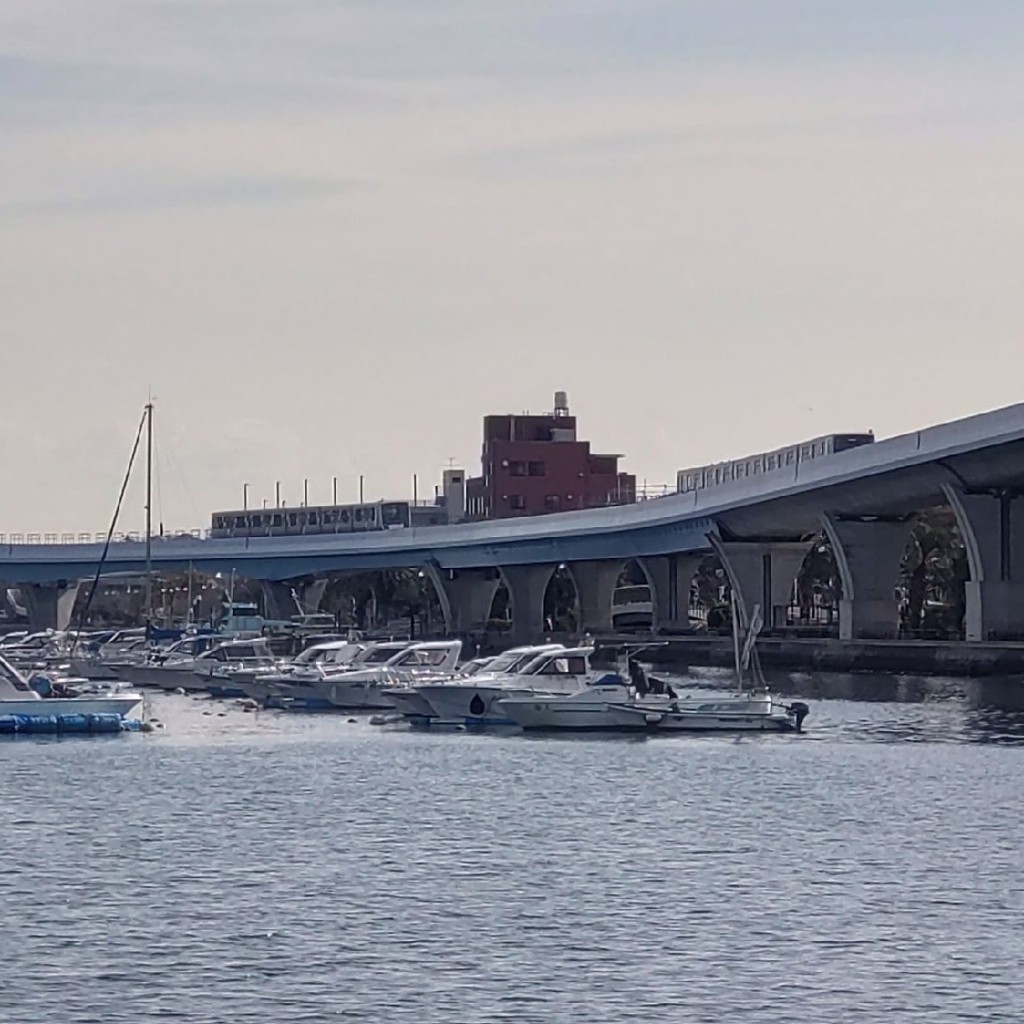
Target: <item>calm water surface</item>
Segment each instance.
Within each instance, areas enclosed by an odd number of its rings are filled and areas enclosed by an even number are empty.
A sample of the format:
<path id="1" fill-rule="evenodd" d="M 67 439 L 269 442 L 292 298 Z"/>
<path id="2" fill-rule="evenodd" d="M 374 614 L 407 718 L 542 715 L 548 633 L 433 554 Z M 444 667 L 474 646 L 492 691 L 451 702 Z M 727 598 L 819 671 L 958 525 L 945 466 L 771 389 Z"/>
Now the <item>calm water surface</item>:
<path id="1" fill-rule="evenodd" d="M 1024 819 L 1024 718 L 955 699 L 912 704 L 815 701 L 804 737 L 539 738 L 402 731 L 338 717 L 250 716 L 226 704 L 169 696 L 154 699 L 154 712 L 168 727 L 158 734 L 60 741 L 38 738 L 0 741 L 3 870 L 0 874 L 0 1019 L 6 1024 L 322 1022 L 784 1022 L 1015 1022 L 1024 1021 Z"/>

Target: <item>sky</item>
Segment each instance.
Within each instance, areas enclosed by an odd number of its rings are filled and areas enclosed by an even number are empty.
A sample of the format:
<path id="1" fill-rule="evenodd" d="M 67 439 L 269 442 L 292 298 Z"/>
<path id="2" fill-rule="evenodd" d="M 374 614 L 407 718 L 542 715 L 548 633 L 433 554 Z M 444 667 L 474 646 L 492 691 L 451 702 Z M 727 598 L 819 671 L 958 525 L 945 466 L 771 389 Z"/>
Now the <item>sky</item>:
<path id="1" fill-rule="evenodd" d="M 651 486 L 672 482 L 677 469 L 776 447 L 823 433 L 869 430 L 882 437 L 1017 402 L 1024 377 L 1024 204 L 1024 5 L 1016 0 L 378 0 L 6 0 L 0 7 L 0 350 L 3 371 L 0 533 L 105 531 L 147 396 L 155 401 L 157 520 L 170 530 L 208 525 L 211 510 L 270 500 L 298 504 L 307 478 L 310 501 L 356 500 L 360 473 L 369 499 L 429 494 L 449 461 L 477 471 L 484 414 L 549 410 L 554 390 L 566 390 L 582 436 Z M 134 474 L 121 525 L 142 525 L 141 475 Z"/>

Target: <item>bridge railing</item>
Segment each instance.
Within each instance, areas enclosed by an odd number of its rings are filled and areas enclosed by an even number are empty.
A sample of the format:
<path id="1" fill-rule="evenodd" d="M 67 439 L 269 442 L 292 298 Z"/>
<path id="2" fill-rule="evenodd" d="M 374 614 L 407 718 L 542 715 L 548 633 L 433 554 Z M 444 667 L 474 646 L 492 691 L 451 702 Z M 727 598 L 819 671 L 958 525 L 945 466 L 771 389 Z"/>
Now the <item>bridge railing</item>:
<path id="1" fill-rule="evenodd" d="M 85 532 L 48 532 L 44 533 L 26 532 L 0 533 L 0 546 L 31 545 L 100 544 L 106 542 L 107 532 Z M 153 535 L 152 540 L 154 544 L 164 543 L 179 540 L 200 540 L 209 538 L 209 529 L 184 530 L 166 531 Z M 140 543 L 144 541 L 144 537 L 139 531 L 115 532 L 112 538 L 112 543 Z"/>

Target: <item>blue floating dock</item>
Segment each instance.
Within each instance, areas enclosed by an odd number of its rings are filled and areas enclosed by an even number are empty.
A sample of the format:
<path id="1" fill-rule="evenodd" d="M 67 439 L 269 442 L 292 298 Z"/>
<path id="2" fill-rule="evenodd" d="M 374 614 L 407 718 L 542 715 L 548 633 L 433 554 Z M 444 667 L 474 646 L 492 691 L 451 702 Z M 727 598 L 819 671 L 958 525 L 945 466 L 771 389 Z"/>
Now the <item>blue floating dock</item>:
<path id="1" fill-rule="evenodd" d="M 110 734 L 125 731 L 143 731 L 144 725 L 141 721 L 134 719 L 124 719 L 119 715 L 111 713 L 96 713 L 92 714 L 37 715 L 16 714 L 0 715 L 0 734 Z"/>

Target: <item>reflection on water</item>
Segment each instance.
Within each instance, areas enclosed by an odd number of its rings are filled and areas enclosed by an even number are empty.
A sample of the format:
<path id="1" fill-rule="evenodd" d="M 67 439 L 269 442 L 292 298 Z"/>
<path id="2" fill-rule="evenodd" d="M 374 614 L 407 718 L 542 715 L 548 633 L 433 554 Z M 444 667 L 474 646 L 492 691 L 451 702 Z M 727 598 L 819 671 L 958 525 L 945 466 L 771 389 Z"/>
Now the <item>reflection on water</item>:
<path id="1" fill-rule="evenodd" d="M 843 673 L 788 673 L 776 671 L 765 673 L 771 690 L 780 696 L 797 697 L 812 702 L 812 712 L 805 725 L 807 734 L 820 740 L 833 736 L 854 737 L 880 742 L 1024 743 L 1024 680 L 1020 677 L 991 677 L 979 679 Z M 674 686 L 718 693 L 728 692 L 731 674 L 723 670 L 699 670 L 689 677 L 672 677 Z"/>

